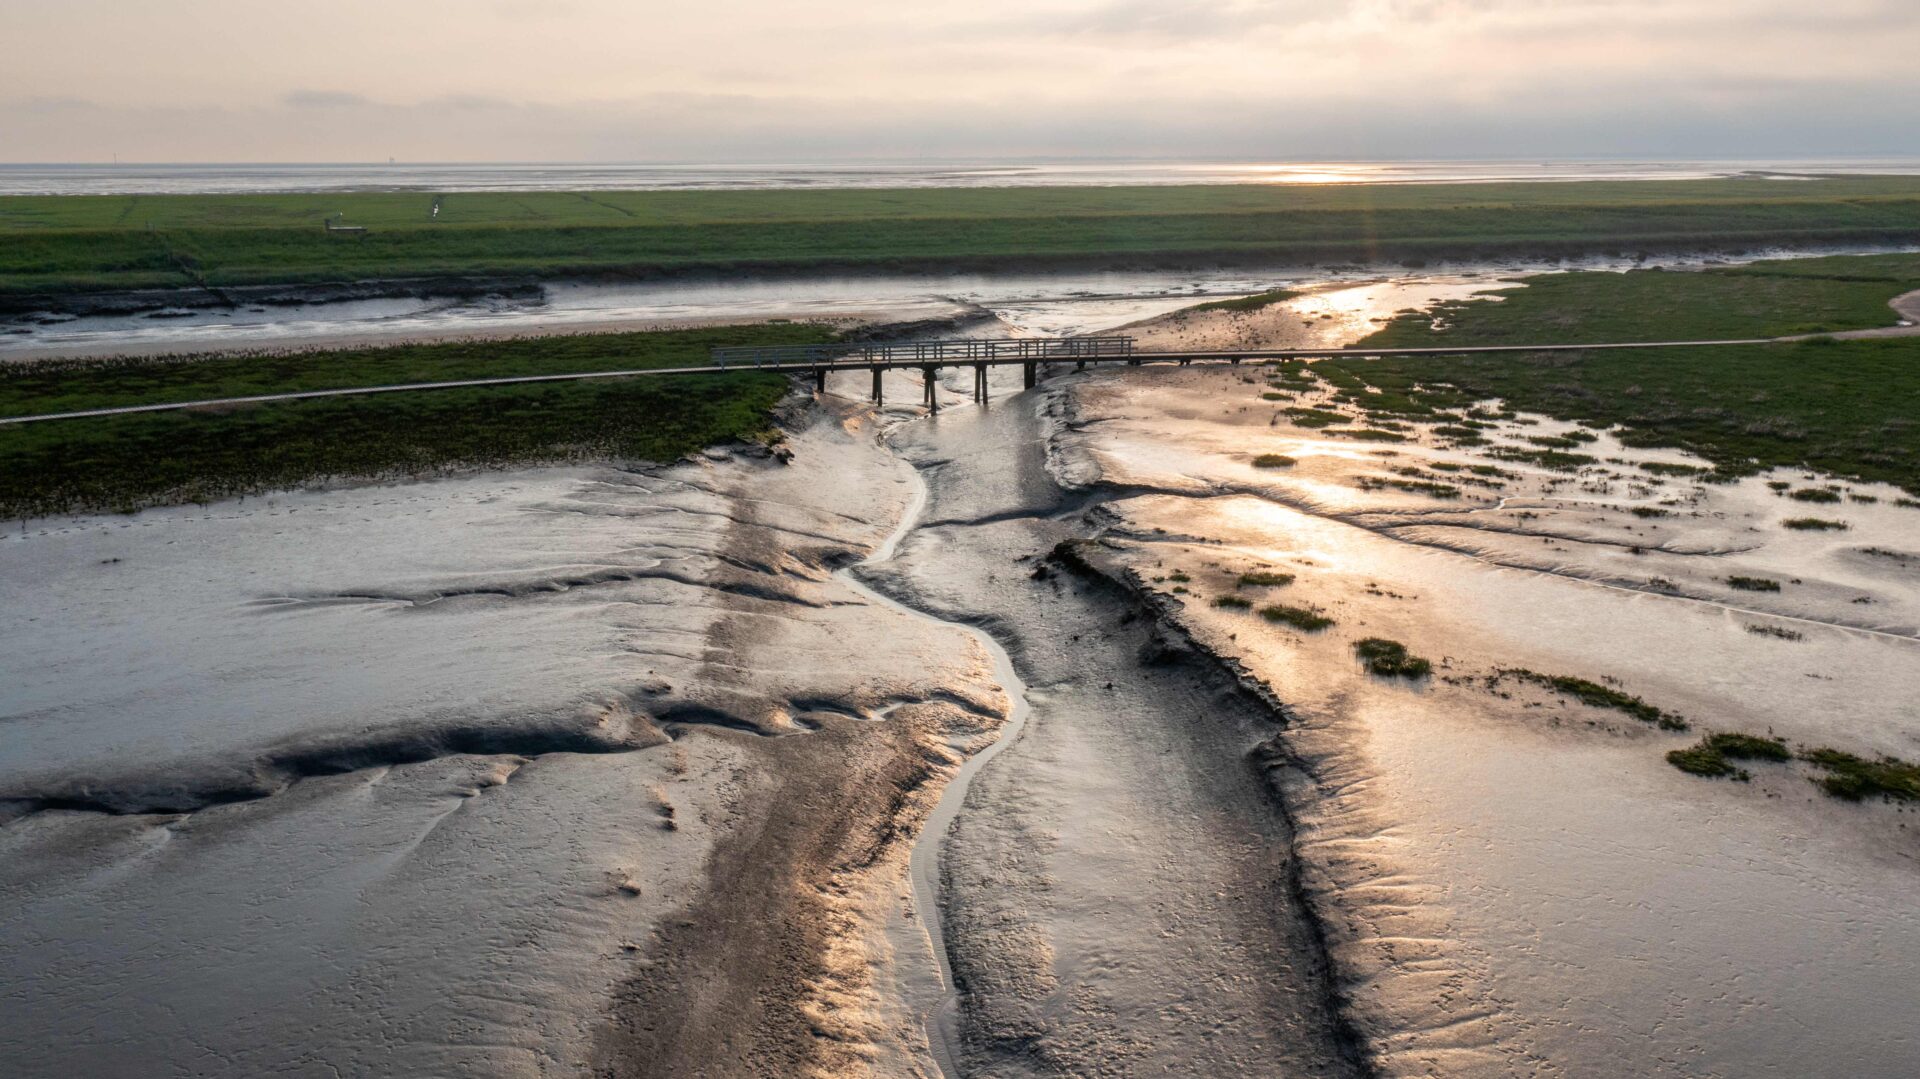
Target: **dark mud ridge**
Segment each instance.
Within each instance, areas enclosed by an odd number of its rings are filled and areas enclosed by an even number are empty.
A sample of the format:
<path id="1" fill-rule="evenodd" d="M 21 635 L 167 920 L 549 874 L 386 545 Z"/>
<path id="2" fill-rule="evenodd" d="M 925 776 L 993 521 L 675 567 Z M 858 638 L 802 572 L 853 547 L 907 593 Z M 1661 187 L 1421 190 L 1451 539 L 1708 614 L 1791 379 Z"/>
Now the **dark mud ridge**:
<path id="1" fill-rule="evenodd" d="M 1294 800 L 1312 797 L 1316 784 L 1311 763 L 1295 753 L 1283 732 L 1294 723 L 1290 710 L 1271 686 L 1234 657 L 1223 655 L 1198 643 L 1176 617 L 1178 603 L 1142 583 L 1132 571 L 1115 565 L 1106 555 L 1107 548 L 1094 538 L 1062 541 L 1049 552 L 1040 566 L 1057 568 L 1092 586 L 1124 610 L 1123 619 L 1142 618 L 1146 637 L 1137 654 L 1141 667 L 1179 674 L 1223 690 L 1215 705 L 1251 713 L 1272 725 L 1276 731 L 1251 751 L 1247 762 L 1263 776 L 1272 811 L 1282 819 L 1288 836 L 1298 835 Z M 1332 961 L 1326 925 L 1305 885 L 1297 852 L 1290 853 L 1281 884 L 1299 921 L 1300 938 L 1294 942 L 1305 951 L 1307 988 L 1323 1016 L 1324 1032 L 1340 1071 L 1355 1076 L 1377 1075 L 1371 1051 L 1350 1018 L 1350 1002 L 1340 988 L 1340 976 Z"/>
<path id="2" fill-rule="evenodd" d="M 395 731 L 337 733 L 285 741 L 241 758 L 196 761 L 107 775 L 71 775 L 0 792 L 0 825 L 38 811 L 60 810 L 122 815 L 191 813 L 211 807 L 272 797 L 308 778 L 420 763 L 455 756 L 506 756 L 534 759 L 551 754 L 609 754 L 633 752 L 667 744 L 685 727 L 712 727 L 769 738 L 784 734 L 715 703 L 681 697 L 666 683 L 654 682 L 635 687 L 588 710 L 569 704 L 534 716 L 452 718 Z M 830 719 L 853 721 L 860 713 L 840 701 L 792 700 L 786 703 L 804 731 L 817 731 Z M 941 696 L 939 702 L 965 711 L 978 708 L 970 702 Z"/>
<path id="3" fill-rule="evenodd" d="M 540 279 L 523 275 L 506 276 L 441 276 L 350 281 L 115 290 L 20 293 L 0 292 L 0 316 L 60 315 L 77 317 L 126 315 L 174 309 L 200 309 L 312 305 L 374 299 L 409 298 L 475 299 L 492 296 L 537 300 L 545 295 Z"/>

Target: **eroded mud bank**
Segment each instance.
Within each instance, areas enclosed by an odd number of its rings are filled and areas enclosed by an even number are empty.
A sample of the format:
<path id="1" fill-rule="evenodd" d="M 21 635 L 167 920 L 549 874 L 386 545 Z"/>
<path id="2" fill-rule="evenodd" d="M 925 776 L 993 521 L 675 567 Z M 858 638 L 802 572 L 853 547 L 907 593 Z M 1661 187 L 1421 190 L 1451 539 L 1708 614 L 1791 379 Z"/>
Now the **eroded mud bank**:
<path id="1" fill-rule="evenodd" d="M 930 480 L 926 520 L 873 582 L 912 606 L 987 629 L 1006 647 L 1025 684 L 1030 715 L 1017 741 L 975 776 L 951 831 L 944 840 L 945 938 L 959 992 L 957 1071 L 964 1075 L 1366 1074 L 1362 1050 L 1340 1014 L 1318 929 L 1302 902 L 1288 808 L 1276 798 L 1270 743 L 1278 717 L 1269 704 L 1223 676 L 1216 663 L 1170 642 L 1133 598 L 1105 583 L 1062 570 L 1049 552 L 1086 534 L 1090 492 L 1064 488 L 1050 471 L 1049 428 L 1033 394 L 903 427 L 892 441 Z"/>
<path id="2" fill-rule="evenodd" d="M 0 938 L 11 1074 L 139 1074 L 156 1066 L 202 1074 L 669 1074 L 914 1073 L 932 1068 L 918 1021 L 899 1012 L 890 921 L 916 919 L 905 868 L 917 825 L 965 750 L 991 737 L 1007 706 L 980 646 L 963 632 L 868 602 L 833 575 L 893 529 L 914 477 L 877 445 L 865 410 L 828 404 L 799 422 L 793 464 L 722 453 L 668 470 L 562 469 L 327 492 L 35 526 L 0 541 L 5 602 L 14 621 L 4 648 Z"/>

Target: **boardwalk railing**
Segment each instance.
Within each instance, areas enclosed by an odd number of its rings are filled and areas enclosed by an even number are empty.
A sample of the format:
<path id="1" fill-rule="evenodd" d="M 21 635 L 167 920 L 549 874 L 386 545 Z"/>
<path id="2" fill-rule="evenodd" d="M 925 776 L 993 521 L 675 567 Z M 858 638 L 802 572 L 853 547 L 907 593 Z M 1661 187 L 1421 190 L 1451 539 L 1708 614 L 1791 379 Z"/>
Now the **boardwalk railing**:
<path id="1" fill-rule="evenodd" d="M 974 363 L 1127 358 L 1134 355 L 1134 338 L 1124 336 L 1054 338 L 1050 339 L 960 339 L 907 342 L 855 342 L 815 345 L 713 348 L 713 365 L 720 368 L 842 366 L 900 366 L 923 365 L 947 366 Z"/>

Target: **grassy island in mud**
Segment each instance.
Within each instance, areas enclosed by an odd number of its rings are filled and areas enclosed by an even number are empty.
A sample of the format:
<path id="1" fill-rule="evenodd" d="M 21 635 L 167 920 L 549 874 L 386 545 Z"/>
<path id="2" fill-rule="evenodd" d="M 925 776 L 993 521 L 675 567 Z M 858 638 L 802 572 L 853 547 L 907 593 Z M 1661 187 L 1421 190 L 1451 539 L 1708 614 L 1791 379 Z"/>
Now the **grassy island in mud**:
<path id="1" fill-rule="evenodd" d="M 420 192 L 0 197 L 0 305 L 28 311 L 88 293 L 135 289 L 223 289 L 390 281 L 659 275 L 753 271 L 1164 265 L 1242 261 L 1312 263 L 1754 249 L 1772 246 L 1909 242 L 1920 238 L 1920 179 L 1896 176 L 1821 177 L 1787 184 L 1760 178 L 1543 184 L 1337 185 L 772 191 Z M 329 234 L 326 221 L 366 229 L 364 233 Z"/>
<path id="2" fill-rule="evenodd" d="M 1579 272 L 1528 277 L 1522 287 L 1502 290 L 1498 299 L 1473 299 L 1403 314 L 1354 348 L 1576 343 L 1820 335 L 1801 342 L 1699 349 L 1682 348 L 1564 354 L 1343 358 L 1315 365 L 1312 370 L 1349 391 L 1372 414 L 1421 419 L 1486 400 L 1599 428 L 1618 427 L 1621 441 L 1634 446 L 1672 446 L 1700 455 L 1725 474 L 1743 474 L 1772 467 L 1807 468 L 1857 480 L 1890 482 L 1920 493 L 1920 337 L 1841 339 L 1823 335 L 1888 327 L 1896 317 L 1888 302 L 1920 288 L 1920 254 L 1818 258 L 1689 271 Z M 1501 450 L 1501 457 L 1554 467 L 1594 464 L 1592 456 L 1545 445 Z M 1819 492 L 1800 501 L 1840 501 L 1837 492 Z"/>
<path id="3" fill-rule="evenodd" d="M 457 469 L 603 460 L 665 461 L 716 442 L 770 437 L 772 408 L 789 386 L 778 374 L 740 373 L 464 388 L 0 426 L 0 515 L 13 518 L 207 501 L 321 481 L 395 479 Z M 0 414 L 11 416 L 309 390 L 522 375 L 673 367 L 704 363 L 715 344 L 816 344 L 829 332 L 809 326 L 761 325 L 720 329 L 536 338 L 497 342 L 416 344 L 364 349 L 110 361 L 49 361 L 0 367 Z"/>

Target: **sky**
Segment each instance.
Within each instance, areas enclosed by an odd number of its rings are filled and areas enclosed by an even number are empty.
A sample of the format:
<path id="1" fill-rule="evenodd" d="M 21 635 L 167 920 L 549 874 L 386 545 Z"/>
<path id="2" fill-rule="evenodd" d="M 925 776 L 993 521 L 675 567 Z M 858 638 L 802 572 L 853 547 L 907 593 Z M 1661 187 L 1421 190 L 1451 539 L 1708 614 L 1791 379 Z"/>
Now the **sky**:
<path id="1" fill-rule="evenodd" d="M 152 162 L 695 161 L 772 162 L 1010 158 L 1184 158 L 1279 161 L 1565 157 L 1776 158 L 1920 153 L 1920 0 L 904 0 L 301 0 L 0 0 L 0 162 Z"/>

